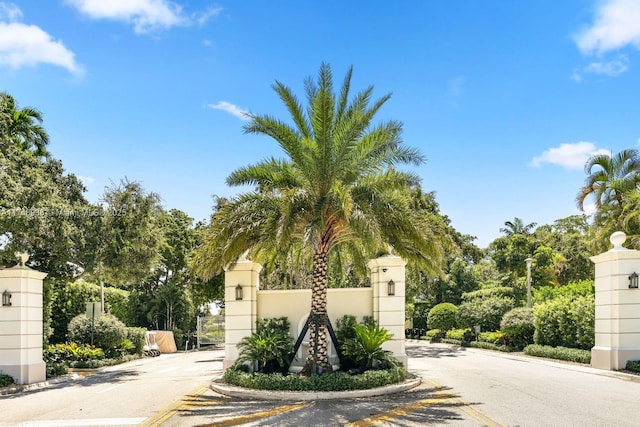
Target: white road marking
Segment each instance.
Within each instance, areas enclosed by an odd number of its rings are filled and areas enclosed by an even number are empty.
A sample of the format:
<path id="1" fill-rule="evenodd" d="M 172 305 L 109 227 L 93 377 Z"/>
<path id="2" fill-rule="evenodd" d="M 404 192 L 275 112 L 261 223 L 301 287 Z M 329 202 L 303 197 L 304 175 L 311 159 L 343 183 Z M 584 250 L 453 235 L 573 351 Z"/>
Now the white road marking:
<path id="1" fill-rule="evenodd" d="M 144 421 L 146 418 L 115 418 L 93 419 L 60 420 L 40 421 L 32 421 L 23 423 L 18 425 L 20 427 L 73 427 L 78 426 L 82 427 L 87 426 L 120 426 L 137 425 Z"/>
<path id="2" fill-rule="evenodd" d="M 101 394 L 107 392 L 108 392 L 122 386 L 123 384 L 118 384 L 116 385 L 103 390 L 97 391 L 96 394 Z"/>

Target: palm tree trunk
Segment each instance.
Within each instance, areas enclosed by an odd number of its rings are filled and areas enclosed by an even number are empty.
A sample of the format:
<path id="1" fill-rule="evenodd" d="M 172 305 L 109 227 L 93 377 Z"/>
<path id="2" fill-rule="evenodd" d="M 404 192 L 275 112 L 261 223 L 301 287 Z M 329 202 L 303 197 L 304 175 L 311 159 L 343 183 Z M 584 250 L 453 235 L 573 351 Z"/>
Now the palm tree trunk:
<path id="1" fill-rule="evenodd" d="M 314 255 L 313 266 L 312 291 L 310 333 L 310 346 L 308 355 L 302 372 L 305 374 L 319 374 L 325 372 L 331 372 L 332 368 L 329 362 L 327 344 L 327 329 L 326 325 L 327 317 L 327 253 L 326 246 L 323 245 Z"/>

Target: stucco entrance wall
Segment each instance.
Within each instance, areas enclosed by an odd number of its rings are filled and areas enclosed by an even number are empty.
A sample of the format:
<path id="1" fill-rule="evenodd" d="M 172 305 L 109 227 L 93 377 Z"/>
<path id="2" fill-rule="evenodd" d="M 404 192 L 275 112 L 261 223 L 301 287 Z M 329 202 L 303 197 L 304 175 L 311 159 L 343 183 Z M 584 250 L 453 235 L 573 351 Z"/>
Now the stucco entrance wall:
<path id="1" fill-rule="evenodd" d="M 611 237 L 613 248 L 609 251 L 591 258 L 595 265 L 595 345 L 592 349 L 591 366 L 599 369 L 614 370 L 624 369 L 628 360 L 640 360 L 640 288 L 630 288 L 630 277 L 634 272 L 640 274 L 640 251 L 627 249 L 622 246 L 626 239 L 624 233 L 616 232 Z"/>
<path id="2" fill-rule="evenodd" d="M 225 369 L 232 365 L 239 356 L 237 345 L 243 338 L 255 332 L 256 319 L 287 317 L 291 324 L 290 333 L 296 340 L 299 335 L 309 315 L 311 306 L 311 290 L 259 290 L 259 273 L 263 267 L 246 259 L 241 259 L 225 268 L 225 358 L 222 365 Z M 406 366 L 407 360 L 404 343 L 405 305 L 405 261 L 395 256 L 383 256 L 369 262 L 371 286 L 362 288 L 331 288 L 327 290 L 327 308 L 329 317 L 335 330 L 337 326 L 337 320 L 346 315 L 354 316 L 359 323 L 364 317 L 369 315 L 394 336 L 391 340 L 383 344 L 383 348 L 392 352 L 394 356 Z M 308 337 L 303 340 L 303 345 L 294 359 L 294 365 L 303 364 L 308 350 Z M 329 342 L 329 356 L 332 364 L 337 362 L 337 354 Z"/>
<path id="3" fill-rule="evenodd" d="M 46 377 L 46 366 L 43 359 L 43 280 L 47 275 L 24 266 L 18 266 L 0 270 L 0 294 L 6 291 L 11 294 L 11 306 L 0 306 L 0 372 L 12 376 L 17 384 L 30 384 L 45 381 Z"/>

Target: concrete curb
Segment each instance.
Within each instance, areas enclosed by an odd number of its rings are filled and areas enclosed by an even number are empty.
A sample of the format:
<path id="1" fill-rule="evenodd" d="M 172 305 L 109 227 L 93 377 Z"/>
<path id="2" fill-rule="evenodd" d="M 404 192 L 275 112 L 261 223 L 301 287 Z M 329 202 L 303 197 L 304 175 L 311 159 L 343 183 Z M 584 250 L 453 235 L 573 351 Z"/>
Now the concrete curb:
<path id="1" fill-rule="evenodd" d="M 249 389 L 222 383 L 219 379 L 212 381 L 210 388 L 217 393 L 231 397 L 259 400 L 288 401 L 309 401 L 339 399 L 370 397 L 403 392 L 414 388 L 421 384 L 422 380 L 419 376 L 409 374 L 411 377 L 400 383 L 370 389 L 360 390 L 336 391 L 325 392 L 307 391 L 284 391 L 262 390 Z"/>

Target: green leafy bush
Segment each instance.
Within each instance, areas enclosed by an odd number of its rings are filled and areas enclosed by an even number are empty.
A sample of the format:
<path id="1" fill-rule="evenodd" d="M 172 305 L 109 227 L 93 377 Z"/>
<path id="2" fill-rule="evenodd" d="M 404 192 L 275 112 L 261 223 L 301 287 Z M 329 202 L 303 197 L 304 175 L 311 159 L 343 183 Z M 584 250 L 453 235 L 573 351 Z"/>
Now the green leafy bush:
<path id="1" fill-rule="evenodd" d="M 454 304 L 448 303 L 442 303 L 435 306 L 429 311 L 427 319 L 427 325 L 429 329 L 440 329 L 445 331 L 457 327 L 457 317 L 458 309 Z"/>
<path id="2" fill-rule="evenodd" d="M 479 333 L 477 341 L 497 345 L 506 345 L 505 333 L 498 331 L 495 332 L 483 332 Z"/>
<path id="3" fill-rule="evenodd" d="M 247 373 L 237 369 L 227 369 L 224 374 L 223 381 L 229 384 L 248 388 L 266 390 L 313 391 L 336 391 L 370 389 L 400 382 L 406 378 L 406 372 L 403 366 L 382 370 L 369 370 L 357 375 L 351 375 L 345 372 L 337 372 L 321 375 L 306 376 L 293 374 L 285 375 L 278 373 L 267 374 L 255 373 Z"/>
<path id="4" fill-rule="evenodd" d="M 376 367 L 385 368 L 398 365 L 397 362 L 390 351 L 384 350 L 380 347 L 394 336 L 385 329 L 380 327 L 374 323 L 369 323 L 368 325 L 358 324 L 353 326 L 355 337 L 345 340 L 342 346 L 344 354 L 352 358 L 357 364 L 361 370 L 367 370 Z"/>
<path id="5" fill-rule="evenodd" d="M 293 339 L 289 333 L 290 324 L 287 318 L 283 317 L 284 318 L 259 320 L 257 322 L 256 332 L 249 336 L 243 338 L 238 345 L 238 348 L 240 353 L 236 363 L 241 364 L 248 362 L 253 365 L 255 363 L 259 372 L 266 373 L 270 373 L 278 371 L 285 371 L 288 367 L 288 363 L 293 352 Z"/>
<path id="6" fill-rule="evenodd" d="M 533 310 L 527 307 L 519 307 L 511 310 L 504 315 L 500 324 L 500 328 L 511 345 L 519 349 L 521 349 L 528 345 L 533 343 L 533 339 L 535 330 L 534 320 L 535 321 Z"/>
<path id="7" fill-rule="evenodd" d="M 534 290 L 533 296 L 533 300 L 535 304 L 541 303 L 550 300 L 565 296 L 569 296 L 573 297 L 578 296 L 585 296 L 594 295 L 595 291 L 595 285 L 593 280 L 581 280 L 583 281 L 572 282 L 564 286 L 556 287 L 548 286 L 544 286 Z"/>
<path id="8" fill-rule="evenodd" d="M 446 331 L 438 329 L 432 329 L 426 332 L 426 338 L 432 342 L 439 342 L 443 339 L 445 338 L 446 332 Z"/>
<path id="9" fill-rule="evenodd" d="M 119 355 L 118 350 L 123 341 L 127 338 L 127 329 L 125 325 L 113 315 L 106 314 L 93 320 L 89 319 L 84 313 L 72 319 L 69 325 L 69 341 L 85 344 L 92 344 L 103 349 L 103 350 L 108 357 L 115 357 Z"/>
<path id="10" fill-rule="evenodd" d="M 446 332 L 445 338 L 448 339 L 460 341 L 462 343 L 467 343 L 473 340 L 474 336 L 473 332 L 468 328 L 463 329 L 453 329 Z"/>
<path id="11" fill-rule="evenodd" d="M 143 348 L 146 342 L 146 329 L 137 327 L 128 327 L 126 330 L 126 338 L 132 343 L 134 347 L 130 351 L 131 354 L 136 354 L 140 356 L 143 354 Z"/>
<path id="12" fill-rule="evenodd" d="M 589 349 L 594 346 L 595 334 L 595 301 L 593 295 L 579 296 L 574 296 L 565 295 L 539 304 L 534 307 L 535 327 L 534 342 L 541 345 L 560 346 L 575 348 Z"/>
<path id="13" fill-rule="evenodd" d="M 638 360 L 630 360 L 628 361 L 627 361 L 625 369 L 633 372 L 640 373 L 640 361 Z"/>
<path id="14" fill-rule="evenodd" d="M 14 378 L 9 375 L 0 373 L 0 388 L 9 386 L 13 384 L 14 382 Z"/>
<path id="15" fill-rule="evenodd" d="M 588 350 L 584 350 L 572 348 L 547 346 L 532 344 L 524 348 L 524 353 L 532 356 L 543 357 L 574 362 L 580 363 L 589 364 L 591 359 L 591 352 Z"/>
<path id="16" fill-rule="evenodd" d="M 480 325 L 481 329 L 487 331 L 494 331 L 500 329 L 500 323 L 504 314 L 513 309 L 515 303 L 512 298 L 495 296 L 489 296 L 484 298 L 478 298 L 472 299 L 461 304 L 458 308 L 458 322 L 461 327 L 468 327 L 472 328 L 476 325 Z"/>

